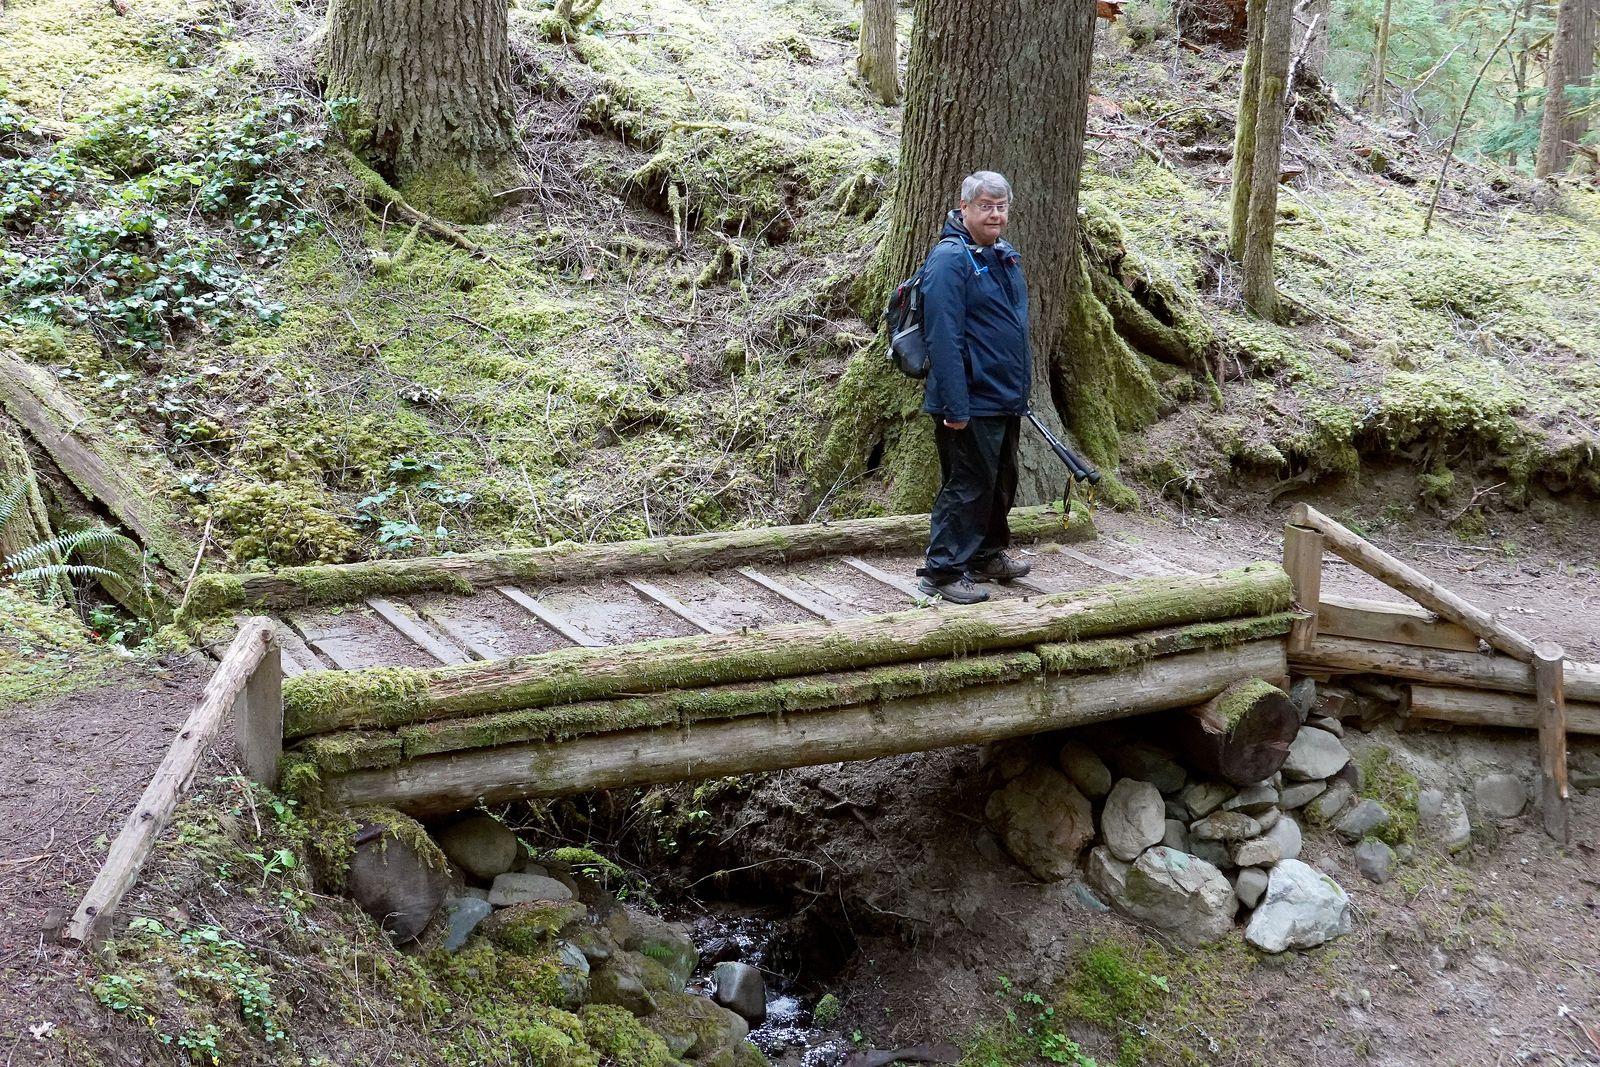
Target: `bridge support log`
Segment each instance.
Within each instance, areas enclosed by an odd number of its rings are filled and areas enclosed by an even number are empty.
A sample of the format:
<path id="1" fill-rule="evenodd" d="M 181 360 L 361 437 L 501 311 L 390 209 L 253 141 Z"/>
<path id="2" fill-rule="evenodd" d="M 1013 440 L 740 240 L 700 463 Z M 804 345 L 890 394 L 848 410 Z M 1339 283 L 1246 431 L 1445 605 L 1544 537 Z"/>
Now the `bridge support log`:
<path id="1" fill-rule="evenodd" d="M 575 648 L 505 660 L 430 669 L 395 668 L 302 675 L 285 684 L 286 736 L 292 738 L 350 728 L 392 727 L 453 717 L 731 683 L 758 681 L 1010 649 L 1286 611 L 1291 596 L 1288 577 L 1277 563 L 1259 563 L 1214 575 L 1153 578 L 1115 586 L 998 603 L 912 611 L 829 624 L 798 624 L 745 633 L 667 639 L 619 648 Z"/>
<path id="2" fill-rule="evenodd" d="M 1284 639 L 1273 638 L 1236 646 L 1168 656 L 1109 673 L 1033 677 L 1002 685 L 876 701 L 837 709 L 700 723 L 688 727 L 636 730 L 423 758 L 389 768 L 330 777 L 325 788 L 334 805 L 383 804 L 421 816 L 445 813 L 477 804 L 748 773 L 874 757 L 1050 731 L 1206 701 L 1243 677 L 1281 677 L 1286 669 Z"/>
<path id="3" fill-rule="evenodd" d="M 1270 682 L 1251 678 L 1230 686 L 1221 694 L 1173 719 L 1179 747 L 1193 767 L 1242 787 L 1258 783 L 1274 775 L 1287 759 L 1289 748 L 1300 726 L 1299 715 L 1285 693 Z M 1294 644 L 1292 631 L 1288 643 Z"/>

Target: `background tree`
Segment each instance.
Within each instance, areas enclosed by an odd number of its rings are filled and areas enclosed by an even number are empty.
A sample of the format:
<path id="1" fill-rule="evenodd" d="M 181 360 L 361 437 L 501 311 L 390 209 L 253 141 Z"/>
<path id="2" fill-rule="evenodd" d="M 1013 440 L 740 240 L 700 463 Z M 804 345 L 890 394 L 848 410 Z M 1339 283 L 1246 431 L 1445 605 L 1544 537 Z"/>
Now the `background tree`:
<path id="1" fill-rule="evenodd" d="M 1541 178 L 1565 171 L 1571 156 L 1569 145 L 1579 143 L 1587 129 L 1587 118 L 1581 112 L 1575 113 L 1569 95 L 1570 88 L 1587 88 L 1594 69 L 1597 19 L 1600 15 L 1600 0 L 1560 0 L 1555 33 L 1546 70 L 1546 92 L 1534 173 Z"/>
<path id="2" fill-rule="evenodd" d="M 896 14 L 896 0 L 864 0 L 859 43 L 858 72 L 874 97 L 884 105 L 892 105 L 899 96 Z"/>
<path id="3" fill-rule="evenodd" d="M 1373 74 L 1373 91 L 1371 107 L 1372 113 L 1381 118 L 1387 107 L 1388 52 L 1393 19 L 1393 0 L 1384 0 L 1377 27 Z"/>
<path id="4" fill-rule="evenodd" d="M 1281 317 L 1275 283 L 1273 254 L 1287 82 L 1294 0 L 1251 0 L 1248 18 L 1249 35 L 1237 124 L 1231 208 L 1230 252 L 1243 266 L 1243 283 L 1246 306 L 1256 315 L 1276 322 Z"/>
<path id="5" fill-rule="evenodd" d="M 491 209 L 497 184 L 516 181 L 511 158 L 514 139 L 507 0 L 331 0 L 320 54 L 328 99 L 354 100 L 355 111 L 343 123 L 354 147 L 416 207 L 458 221 L 481 221 Z"/>

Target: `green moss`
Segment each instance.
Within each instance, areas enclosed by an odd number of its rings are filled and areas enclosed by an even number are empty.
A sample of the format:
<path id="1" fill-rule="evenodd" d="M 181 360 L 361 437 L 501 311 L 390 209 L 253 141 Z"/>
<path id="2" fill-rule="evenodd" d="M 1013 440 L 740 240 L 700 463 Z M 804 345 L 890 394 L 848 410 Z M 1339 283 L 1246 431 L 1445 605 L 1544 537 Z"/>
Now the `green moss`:
<path id="1" fill-rule="evenodd" d="M 424 672 L 409 668 L 371 668 L 360 671 L 324 671 L 307 673 L 286 680 L 283 686 L 285 738 L 292 738 L 328 732 L 336 727 L 390 724 L 385 715 L 375 714 L 368 721 L 359 711 L 353 718 L 345 713 L 352 708 L 386 708 L 393 715 L 394 709 L 407 707 L 409 698 L 423 690 L 426 684 Z"/>
<path id="2" fill-rule="evenodd" d="M 479 926 L 479 932 L 498 948 L 508 952 L 543 957 L 554 951 L 554 940 L 563 931 L 587 914 L 585 906 L 577 901 L 532 901 L 497 910 Z"/>
<path id="3" fill-rule="evenodd" d="M 1386 746 L 1374 746 L 1361 754 L 1359 760 L 1363 784 L 1361 794 L 1379 802 L 1390 814 L 1390 820 L 1375 834 L 1390 846 L 1415 841 L 1419 821 L 1418 808 L 1419 785 L 1416 777 L 1402 766 Z"/>
<path id="4" fill-rule="evenodd" d="M 395 809 L 379 806 L 361 806 L 349 810 L 348 817 L 358 824 L 369 824 L 382 828 L 384 844 L 391 837 L 405 845 L 430 867 L 439 871 L 447 871 L 449 867 L 448 859 L 424 826 L 418 821 Z"/>
<path id="5" fill-rule="evenodd" d="M 95 683 L 115 661 L 113 654 L 66 607 L 47 605 L 20 588 L 0 583 L 0 708 L 9 708 L 48 696 L 59 696 Z"/>
<path id="6" fill-rule="evenodd" d="M 580 1016 L 589 1045 L 615 1067 L 670 1067 L 677 1062 L 662 1039 L 644 1026 L 630 1013 L 624 1009 L 608 1005 L 588 1004 L 581 1009 Z"/>
<path id="7" fill-rule="evenodd" d="M 1230 647 L 1247 642 L 1286 634 L 1297 616 L 1292 613 L 1279 612 L 1259 617 L 1226 620 L 1140 634 L 1126 638 L 1110 638 L 1069 643 L 1051 643 L 1038 646 L 1036 651 L 1047 674 L 1127 668 L 1156 656 L 1206 648 Z"/>
<path id="8" fill-rule="evenodd" d="M 812 1022 L 814 1027 L 825 1030 L 831 1029 L 838 1024 L 842 1016 L 843 1007 L 839 998 L 831 992 L 825 994 L 819 999 L 812 1012 Z"/>
<path id="9" fill-rule="evenodd" d="M 402 757 L 402 740 L 394 734 L 372 732 L 343 731 L 311 737 L 298 750 L 316 765 L 320 772 L 337 774 L 355 770 L 387 767 L 399 762 Z"/>
<path id="10" fill-rule="evenodd" d="M 541 861 L 562 865 L 570 870 L 601 880 L 613 878 L 620 879 L 625 875 L 622 868 L 610 860 L 591 849 L 567 846 L 547 851 L 541 854 Z"/>

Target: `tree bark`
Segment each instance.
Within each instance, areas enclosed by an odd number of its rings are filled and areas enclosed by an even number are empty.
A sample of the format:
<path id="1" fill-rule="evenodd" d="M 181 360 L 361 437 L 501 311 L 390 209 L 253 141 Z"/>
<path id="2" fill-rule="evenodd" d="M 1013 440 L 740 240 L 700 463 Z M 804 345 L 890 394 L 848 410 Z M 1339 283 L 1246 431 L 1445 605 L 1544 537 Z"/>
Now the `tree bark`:
<path id="1" fill-rule="evenodd" d="M 0 570 L 5 559 L 21 551 L 49 540 L 53 535 L 47 510 L 38 488 L 37 477 L 18 426 L 0 409 L 0 499 L 20 489 L 21 494 L 8 519 L 0 522 Z M 70 583 L 63 578 L 49 583 L 45 591 L 48 597 L 71 601 L 72 589 Z M 52 553 L 48 558 L 37 560 L 35 566 L 62 562 Z"/>
<path id="2" fill-rule="evenodd" d="M 1372 113 L 1381 121 L 1387 105 L 1386 81 L 1387 75 L 1387 56 L 1392 20 L 1392 0 L 1385 0 L 1377 29 L 1374 68 Z"/>
<path id="3" fill-rule="evenodd" d="M 915 271 L 939 233 L 946 212 L 958 203 L 961 178 L 981 168 L 1005 173 L 1014 188 L 1014 217 L 1006 236 L 1021 252 L 1030 290 L 1034 409 L 1052 430 L 1061 430 L 1065 384 L 1081 373 L 1084 354 L 1063 331 L 1069 306 L 1083 277 L 1079 267 L 1077 209 L 1095 16 L 1095 5 L 1035 0 L 1005 0 L 985 4 L 970 0 L 916 0 L 893 224 L 880 261 L 887 285 Z M 1058 460 L 1035 434 L 1025 433 L 1019 453 L 1019 502 L 1040 502 L 1055 497 L 1063 482 Z M 997 27 L 1007 38 L 1001 47 L 996 40 Z"/>
<path id="4" fill-rule="evenodd" d="M 505 162 L 514 141 L 507 0 L 333 0 L 329 7 L 321 59 L 328 98 L 354 98 L 360 114 L 344 124 L 357 148 L 424 210 L 460 221 L 475 221 L 491 202 L 490 175 Z"/>
<path id="5" fill-rule="evenodd" d="M 885 106 L 894 104 L 899 95 L 896 17 L 897 6 L 895 0 L 864 0 L 859 45 L 858 72 L 874 97 Z"/>
<path id="6" fill-rule="evenodd" d="M 1544 178 L 1564 171 L 1572 158 L 1568 143 L 1577 144 L 1587 131 L 1587 119 L 1581 115 L 1575 115 L 1567 95 L 1568 88 L 1587 86 L 1594 69 L 1597 18 L 1600 14 L 1600 0 L 1560 0 L 1556 28 L 1546 69 L 1546 92 L 1535 164 L 1535 177 Z"/>
<path id="7" fill-rule="evenodd" d="M 1293 50 L 1302 55 L 1301 70 L 1316 83 L 1322 83 L 1325 79 L 1329 47 L 1331 5 L 1330 0 L 1307 0 L 1299 9 L 1295 24 Z M 1305 41 L 1308 26 L 1310 41 Z"/>
<path id="8" fill-rule="evenodd" d="M 1236 129 L 1233 159 L 1230 210 L 1229 255 L 1237 263 L 1243 263 L 1248 226 L 1250 195 L 1254 173 L 1255 129 L 1259 108 L 1263 32 L 1266 21 L 1266 0 L 1249 0 L 1247 11 L 1247 44 L 1242 70 L 1239 102 L 1236 114 Z"/>
<path id="9" fill-rule="evenodd" d="M 1268 321 L 1280 321 L 1280 311 L 1275 283 L 1274 246 L 1285 107 L 1286 82 L 1289 64 L 1293 0 L 1264 0 L 1265 22 L 1262 30 L 1259 86 L 1243 262 L 1244 298 L 1249 311 Z"/>
<path id="10" fill-rule="evenodd" d="M 1285 762 L 1290 746 L 1300 726 L 1299 715 L 1287 696 L 1275 686 L 1258 678 L 1234 684 L 1218 696 L 1173 718 L 1180 747 L 1192 767 L 1240 786 L 1256 784 L 1274 775 Z"/>

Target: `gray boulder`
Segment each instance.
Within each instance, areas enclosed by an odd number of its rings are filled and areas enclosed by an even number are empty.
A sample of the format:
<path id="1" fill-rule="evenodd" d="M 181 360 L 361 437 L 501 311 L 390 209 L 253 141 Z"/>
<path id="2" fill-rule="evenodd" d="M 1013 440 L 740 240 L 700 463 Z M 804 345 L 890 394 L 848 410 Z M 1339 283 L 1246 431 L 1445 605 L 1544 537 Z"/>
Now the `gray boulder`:
<path id="1" fill-rule="evenodd" d="M 662 965 L 676 982 L 676 989 L 680 990 L 687 984 L 699 961 L 699 951 L 690 937 L 688 927 L 680 923 L 669 922 L 649 913 L 631 907 L 626 909 L 628 928 L 623 945 L 625 949 L 640 953 Z"/>
<path id="2" fill-rule="evenodd" d="M 1504 773 L 1488 774 L 1477 781 L 1474 787 L 1474 797 L 1478 810 L 1487 817 L 1499 819 L 1514 818 L 1521 814 L 1527 802 L 1527 791 L 1521 780 L 1515 775 Z"/>
<path id="3" fill-rule="evenodd" d="M 1326 791 L 1328 787 L 1326 782 L 1318 780 L 1288 785 L 1281 791 L 1279 803 L 1282 810 L 1294 810 L 1302 807 Z"/>
<path id="4" fill-rule="evenodd" d="M 1278 805 L 1280 798 L 1278 789 L 1271 784 L 1263 783 L 1248 787 L 1226 800 L 1222 805 L 1223 811 L 1237 811 L 1252 816 L 1256 816 Z"/>
<path id="5" fill-rule="evenodd" d="M 474 896 L 463 896 L 448 898 L 444 904 L 447 928 L 442 947 L 447 953 L 454 953 L 460 950 L 480 923 L 492 913 L 492 907 L 485 899 Z"/>
<path id="6" fill-rule="evenodd" d="M 1190 852 L 1190 843 L 1187 828 L 1184 822 L 1176 819 L 1167 819 L 1164 823 L 1165 829 L 1160 843 L 1181 852 Z"/>
<path id="7" fill-rule="evenodd" d="M 1348 841 L 1355 842 L 1388 826 L 1391 821 L 1391 814 L 1377 801 L 1370 799 L 1362 799 L 1336 821 L 1334 829 Z"/>
<path id="8" fill-rule="evenodd" d="M 1203 818 L 1216 810 L 1234 794 L 1235 790 L 1231 785 L 1214 781 L 1204 781 L 1191 784 L 1182 792 L 1182 798 L 1190 816 L 1196 819 Z"/>
<path id="9" fill-rule="evenodd" d="M 1112 773 L 1098 754 L 1083 743 L 1069 740 L 1060 750 L 1058 761 L 1061 768 L 1075 787 L 1087 797 L 1094 799 L 1105 797 L 1112 789 Z"/>
<path id="10" fill-rule="evenodd" d="M 1217 867 L 1197 857 L 1158 845 L 1145 851 L 1130 867 L 1121 896 L 1111 895 L 1113 904 L 1128 914 L 1168 932 L 1187 945 L 1198 945 L 1217 940 L 1231 931 L 1238 902 L 1230 883 Z"/>
<path id="11" fill-rule="evenodd" d="M 1303 834 L 1297 822 L 1292 817 L 1282 816 L 1271 829 L 1258 837 L 1239 842 L 1233 846 L 1231 856 L 1233 863 L 1241 867 L 1270 867 L 1283 860 L 1298 858 L 1303 844 Z"/>
<path id="12" fill-rule="evenodd" d="M 488 902 L 493 905 L 501 907 L 538 901 L 558 901 L 571 900 L 574 894 L 565 884 L 550 877 L 522 872 L 512 872 L 498 875 L 491 885 Z"/>
<path id="13" fill-rule="evenodd" d="M 563 941 L 557 944 L 559 965 L 558 980 L 563 996 L 563 1006 L 569 1010 L 576 1010 L 589 1001 L 591 967 L 582 950 L 572 943 Z"/>
<path id="14" fill-rule="evenodd" d="M 752 1025 L 758 1025 L 766 1019 L 766 989 L 763 975 L 758 969 L 746 963 L 728 961 L 716 964 L 713 973 L 715 988 L 714 999 L 716 1003 L 735 1012 Z"/>
<path id="15" fill-rule="evenodd" d="M 615 954 L 599 966 L 592 968 L 589 975 L 589 1002 L 620 1007 L 641 1018 L 649 1016 L 657 1010 L 657 998 L 668 994 L 653 994 L 646 987 L 639 957 L 623 951 Z"/>
<path id="16" fill-rule="evenodd" d="M 1344 726 L 1340 719 L 1328 717 L 1314 717 L 1309 720 L 1309 725 L 1327 732 L 1339 738 L 1343 738 L 1345 734 Z"/>
<path id="17" fill-rule="evenodd" d="M 1062 773 L 1052 768 L 1035 765 L 991 795 L 984 811 L 990 825 L 1015 860 L 1040 880 L 1053 881 L 1066 877 L 1075 870 L 1078 855 L 1095 834 L 1090 802 Z"/>
<path id="18" fill-rule="evenodd" d="M 1330 823 L 1343 813 L 1355 797 L 1354 790 L 1349 783 L 1341 780 L 1330 781 L 1327 790 L 1302 808 L 1308 821 L 1317 825 L 1324 825 Z"/>
<path id="19" fill-rule="evenodd" d="M 1163 794 L 1175 793 L 1182 789 L 1187 778 L 1187 772 L 1167 751 L 1156 746 L 1143 743 L 1132 743 L 1118 746 L 1111 750 L 1110 757 L 1111 766 L 1118 776 L 1150 782 Z"/>
<path id="20" fill-rule="evenodd" d="M 1272 868 L 1265 897 L 1255 910 L 1245 931 L 1245 940 L 1262 951 L 1275 954 L 1291 949 L 1311 948 L 1353 930 L 1351 909 L 1346 893 L 1332 878 L 1297 860 L 1285 859 Z"/>
<path id="21" fill-rule="evenodd" d="M 1279 808 L 1270 808 L 1253 816 L 1257 821 L 1264 833 L 1277 824 L 1283 813 Z"/>
<path id="22" fill-rule="evenodd" d="M 422 932 L 442 904 L 450 883 L 443 854 L 433 850 L 427 856 L 390 830 L 368 824 L 358 835 L 359 844 L 349 862 L 345 883 L 347 892 L 364 911 L 375 919 L 398 942 L 412 941 Z M 406 820 L 416 833 L 406 835 L 424 847 L 431 844 L 421 826 Z"/>
<path id="23" fill-rule="evenodd" d="M 1243 907 L 1254 908 L 1258 903 L 1268 887 L 1269 875 L 1267 871 L 1256 867 L 1240 869 L 1235 881 L 1235 893 Z"/>
<path id="24" fill-rule="evenodd" d="M 1160 792 L 1152 783 L 1128 778 L 1118 780 L 1108 795 L 1101 817 L 1101 831 L 1108 847 L 1117 858 L 1131 862 L 1146 848 L 1160 842 L 1165 832 L 1164 803 Z"/>
<path id="25" fill-rule="evenodd" d="M 1340 740 L 1327 731 L 1308 726 L 1300 729 L 1290 747 L 1288 757 L 1282 768 L 1285 778 L 1294 781 L 1326 779 L 1340 771 L 1350 760 L 1350 755 Z"/>
<path id="26" fill-rule="evenodd" d="M 438 831 L 435 837 L 450 862 L 471 876 L 487 881 L 511 870 L 524 851 L 514 833 L 502 823 L 486 814 L 478 813 L 451 824 Z"/>
<path id="27" fill-rule="evenodd" d="M 1381 884 L 1387 882 L 1392 877 L 1397 860 L 1396 854 L 1387 844 L 1376 838 L 1368 838 L 1361 841 L 1355 849 L 1355 858 L 1358 870 L 1370 881 Z"/>
<path id="28" fill-rule="evenodd" d="M 1447 793 L 1441 790 L 1431 788 L 1421 790 L 1418 803 L 1419 823 L 1427 833 L 1453 853 L 1466 848 L 1471 842 L 1471 825 L 1462 796 L 1454 790 Z"/>
<path id="29" fill-rule="evenodd" d="M 1315 680 L 1310 678 L 1300 678 L 1292 684 L 1288 692 L 1289 699 L 1297 712 L 1302 724 L 1306 722 L 1317 699 L 1317 686 Z"/>
<path id="30" fill-rule="evenodd" d="M 1207 841 L 1191 839 L 1187 852 L 1221 869 L 1234 866 L 1228 847 L 1225 843 L 1218 841 Z"/>
<path id="31" fill-rule="evenodd" d="M 1125 894 L 1127 876 L 1131 865 L 1118 859 L 1104 846 L 1098 846 L 1091 850 L 1085 862 L 1084 877 L 1089 886 L 1111 899 L 1119 899 Z"/>
<path id="32" fill-rule="evenodd" d="M 731 1051 L 749 1035 L 749 1026 L 740 1015 L 705 998 L 686 993 L 659 993 L 657 997 L 660 1010 L 642 1020 L 645 1025 L 662 1037 L 673 1055 L 703 1064 L 725 1062 L 715 1058 L 719 1052 Z M 726 1062 L 740 1062 L 736 1057 L 730 1056 Z"/>
<path id="33" fill-rule="evenodd" d="M 1217 812 L 1192 824 L 1189 831 L 1193 840 L 1222 841 L 1231 841 L 1247 839 L 1257 836 L 1262 832 L 1259 822 L 1250 816 L 1236 812 Z"/>

